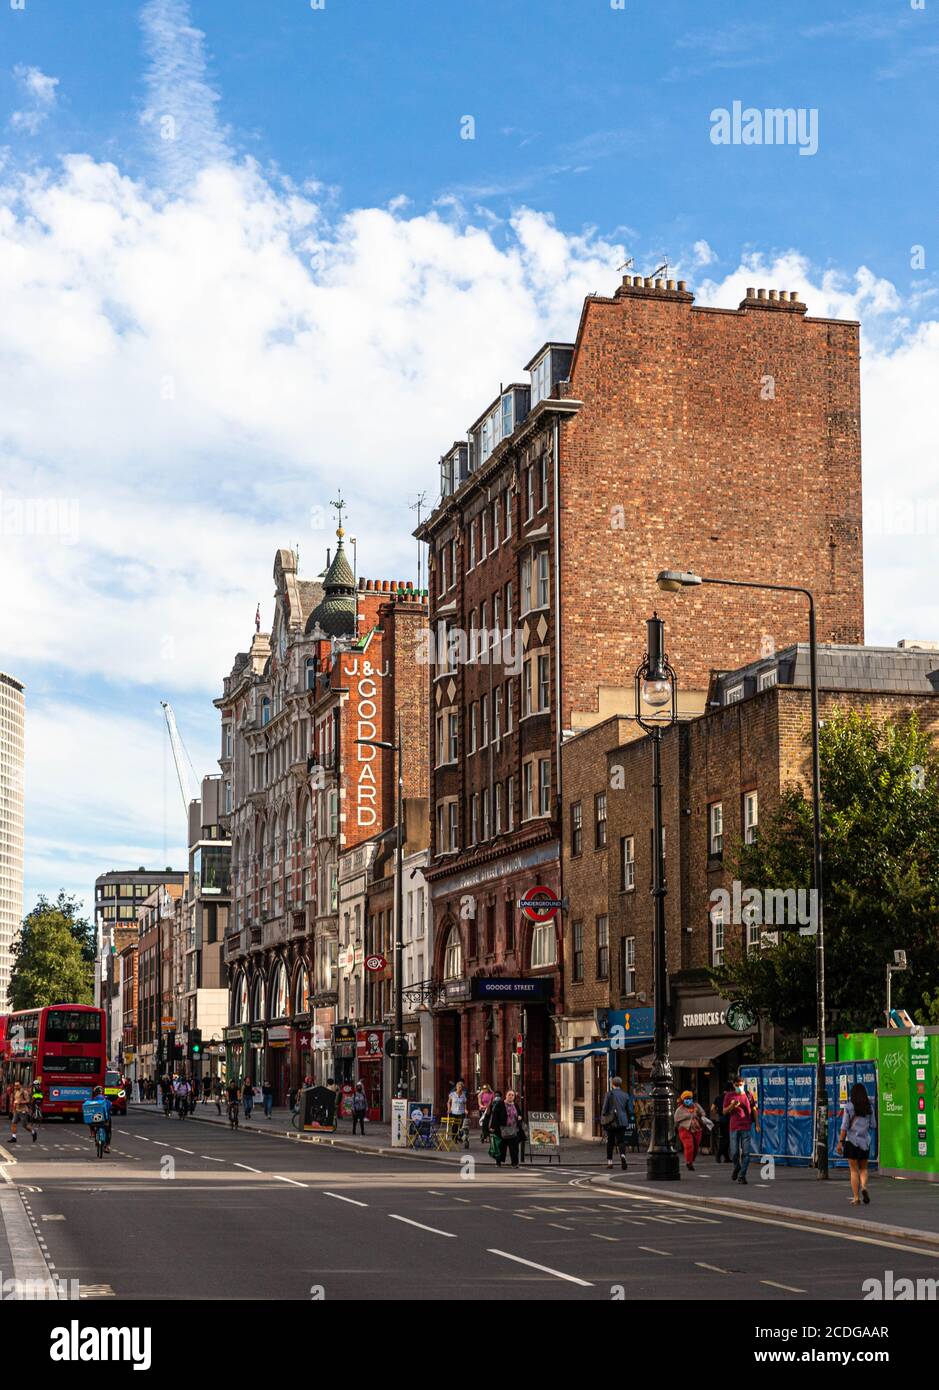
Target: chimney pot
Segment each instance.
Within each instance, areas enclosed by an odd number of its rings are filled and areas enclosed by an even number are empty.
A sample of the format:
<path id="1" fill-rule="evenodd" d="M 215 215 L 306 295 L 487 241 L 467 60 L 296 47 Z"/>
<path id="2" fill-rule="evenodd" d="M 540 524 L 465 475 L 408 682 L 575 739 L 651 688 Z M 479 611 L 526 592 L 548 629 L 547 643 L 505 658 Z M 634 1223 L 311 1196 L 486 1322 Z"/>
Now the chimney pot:
<path id="1" fill-rule="evenodd" d="M 650 277 L 646 277 L 643 282 L 644 287 L 648 288 L 652 288 L 653 282 Z"/>
<path id="2" fill-rule="evenodd" d="M 664 287 L 664 280 L 658 277 L 655 281 L 655 286 L 656 290 L 662 290 Z"/>
<path id="3" fill-rule="evenodd" d="M 798 302 L 798 291 L 789 291 L 789 298 L 790 302 Z"/>
<path id="4" fill-rule="evenodd" d="M 686 292 L 686 281 L 682 279 L 678 281 L 677 287 L 680 292 Z"/>
<path id="5" fill-rule="evenodd" d="M 746 291 L 746 299 L 752 299 L 756 297 L 756 291 L 754 287 L 748 287 Z"/>
<path id="6" fill-rule="evenodd" d="M 675 279 L 667 279 L 666 286 L 669 291 L 674 291 L 675 287 Z"/>
<path id="7" fill-rule="evenodd" d="M 761 300 L 766 300 L 767 296 L 767 292 L 765 288 L 759 288 L 758 293 L 758 298 Z"/>
<path id="8" fill-rule="evenodd" d="M 778 299 L 778 291 L 775 289 L 770 289 L 769 294 L 769 298 L 774 301 Z"/>

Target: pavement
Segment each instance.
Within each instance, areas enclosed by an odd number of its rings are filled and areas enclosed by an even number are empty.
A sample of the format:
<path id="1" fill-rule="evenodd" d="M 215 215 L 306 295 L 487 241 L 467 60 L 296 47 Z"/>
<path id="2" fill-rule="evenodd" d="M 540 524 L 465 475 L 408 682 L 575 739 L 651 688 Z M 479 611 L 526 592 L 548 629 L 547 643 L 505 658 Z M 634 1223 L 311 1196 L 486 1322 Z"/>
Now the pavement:
<path id="1" fill-rule="evenodd" d="M 776 1303 L 865 1298 L 864 1281 L 886 1276 L 937 1279 L 939 1251 L 879 1233 L 850 1234 L 801 1217 L 780 1220 L 749 1202 L 705 1210 L 694 1195 L 717 1186 L 715 1178 L 677 1183 L 667 1194 L 628 1174 L 600 1172 L 596 1164 L 498 1170 L 480 1150 L 422 1163 L 381 1147 L 379 1127 L 353 1150 L 350 1136 L 332 1145 L 287 1138 L 254 1122 L 235 1131 L 216 1120 L 166 1119 L 158 1108 L 136 1107 L 114 1121 L 112 1151 L 99 1160 L 82 1126 L 49 1122 L 36 1145 L 0 1153 L 1 1193 L 16 1191 L 44 1263 L 83 1300 L 344 1300 L 565 1301 L 750 1299 Z"/>
<path id="2" fill-rule="evenodd" d="M 770 1159 L 751 1161 L 746 1186 L 731 1182 L 729 1164 L 718 1164 L 708 1155 L 701 1155 L 692 1173 L 681 1164 L 679 1182 L 667 1190 L 680 1190 L 682 1200 L 708 1207 L 745 1212 L 753 1209 L 777 1218 L 809 1218 L 821 1225 L 847 1231 L 879 1233 L 939 1249 L 939 1183 L 889 1177 L 870 1172 L 870 1205 L 853 1206 L 847 1169 L 831 1168 L 828 1180 L 819 1180 L 813 1168 L 776 1165 Z M 367 1123 L 365 1135 L 351 1133 L 351 1121 L 343 1121 L 335 1134 L 300 1134 L 292 1128 L 290 1110 L 276 1107 L 269 1120 L 255 1107 L 250 1121 L 239 1121 L 245 1131 L 337 1149 L 405 1160 L 414 1159 L 459 1165 L 468 1150 L 439 1151 L 392 1148 L 389 1124 Z M 591 1182 L 598 1185 L 611 1184 L 615 1191 L 652 1191 L 645 1177 L 645 1154 L 629 1152 L 627 1173 L 607 1168 L 604 1140 L 563 1139 L 560 1170 L 592 1171 Z M 198 1105 L 192 1118 L 228 1128 L 227 1115 L 217 1116 L 214 1103 Z M 472 1131 L 468 1153 L 485 1166 L 491 1165 L 477 1129 Z M 527 1172 L 550 1169 L 545 1159 L 526 1165 Z M 154 1111 L 152 1104 L 131 1108 Z M 655 1191 L 664 1193 L 663 1185 L 655 1184 Z"/>

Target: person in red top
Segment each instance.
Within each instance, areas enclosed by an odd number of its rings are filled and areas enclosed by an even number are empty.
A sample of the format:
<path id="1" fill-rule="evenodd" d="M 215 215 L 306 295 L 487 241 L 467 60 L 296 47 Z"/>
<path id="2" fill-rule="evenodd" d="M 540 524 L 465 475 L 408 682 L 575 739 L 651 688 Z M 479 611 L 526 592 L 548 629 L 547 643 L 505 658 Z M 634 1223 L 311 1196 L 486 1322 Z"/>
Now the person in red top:
<path id="1" fill-rule="evenodd" d="M 751 1133 L 757 1109 L 747 1091 L 743 1078 L 739 1075 L 734 1078 L 733 1088 L 724 1095 L 723 1113 L 729 1116 L 730 1134 L 730 1153 L 733 1164 L 732 1179 L 745 1185 L 751 1150 Z"/>

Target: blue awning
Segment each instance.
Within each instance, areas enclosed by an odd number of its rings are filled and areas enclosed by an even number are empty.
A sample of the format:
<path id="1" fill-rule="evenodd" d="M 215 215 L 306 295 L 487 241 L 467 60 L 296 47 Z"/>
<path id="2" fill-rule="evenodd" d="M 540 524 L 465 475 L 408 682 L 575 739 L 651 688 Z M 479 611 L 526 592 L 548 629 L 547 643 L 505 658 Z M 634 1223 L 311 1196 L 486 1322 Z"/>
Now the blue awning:
<path id="1" fill-rule="evenodd" d="M 608 1058 L 612 1047 L 607 1039 L 594 1041 L 568 1050 L 550 1054 L 550 1060 L 554 1063 L 579 1062 L 593 1056 L 606 1054 Z"/>

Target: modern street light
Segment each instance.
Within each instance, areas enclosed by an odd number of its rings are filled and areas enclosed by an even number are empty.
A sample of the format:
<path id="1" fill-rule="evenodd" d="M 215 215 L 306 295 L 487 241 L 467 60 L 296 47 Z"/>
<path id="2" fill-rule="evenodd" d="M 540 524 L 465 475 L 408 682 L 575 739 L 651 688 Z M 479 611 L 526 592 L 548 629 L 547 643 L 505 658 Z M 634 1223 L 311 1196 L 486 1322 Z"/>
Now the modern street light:
<path id="1" fill-rule="evenodd" d="M 700 576 L 692 572 L 662 569 L 657 576 L 657 585 L 663 591 L 676 592 L 683 588 L 706 584 L 800 594 L 807 599 L 809 612 L 809 635 L 812 771 L 813 846 L 813 884 L 817 917 L 816 952 L 816 1004 L 818 1039 L 815 1127 L 815 1164 L 820 1179 L 827 1179 L 829 1175 L 828 1152 L 828 1107 L 825 1056 L 825 967 L 821 814 L 816 619 L 814 595 L 808 588 L 766 582 L 734 580 Z"/>
<path id="2" fill-rule="evenodd" d="M 401 1098 L 406 1097 L 403 1016 L 403 748 L 401 722 L 399 715 L 396 742 L 380 740 L 357 739 L 355 743 L 390 751 L 395 755 L 397 777 L 396 826 L 394 974 L 394 1079 L 393 1084 L 396 1097 Z"/>
<path id="3" fill-rule="evenodd" d="M 886 1027 L 891 1028 L 892 996 L 892 974 L 907 969 L 907 963 L 906 950 L 894 950 L 894 964 L 887 964 L 886 969 Z"/>
<path id="4" fill-rule="evenodd" d="M 654 614 L 647 622 L 647 654 L 635 675 L 635 706 L 637 722 L 651 738 L 652 754 L 653 812 L 654 986 L 654 1060 L 652 1072 L 652 1132 L 647 1158 L 647 1177 L 651 1180 L 679 1180 L 680 1172 L 674 1125 L 675 1094 L 669 1055 L 668 1029 L 666 1023 L 668 965 L 666 940 L 665 903 L 666 891 L 662 848 L 663 830 L 661 761 L 662 729 L 677 722 L 677 679 L 664 651 L 664 622 Z M 645 703 L 654 713 L 643 718 L 639 711 Z"/>

